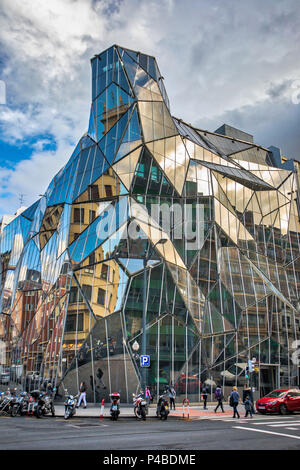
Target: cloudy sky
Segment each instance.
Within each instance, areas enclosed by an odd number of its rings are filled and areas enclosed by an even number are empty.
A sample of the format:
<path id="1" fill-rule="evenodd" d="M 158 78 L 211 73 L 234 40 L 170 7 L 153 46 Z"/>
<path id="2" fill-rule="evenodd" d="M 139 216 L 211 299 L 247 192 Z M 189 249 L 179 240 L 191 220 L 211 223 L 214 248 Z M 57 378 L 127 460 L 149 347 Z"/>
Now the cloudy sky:
<path id="1" fill-rule="evenodd" d="M 300 0 L 47 0 L 1 0 L 0 9 L 0 216 L 4 213 L 13 213 L 17 210 L 21 193 L 26 206 L 30 205 L 46 188 L 52 177 L 67 161 L 81 135 L 87 130 L 91 95 L 90 58 L 113 44 L 118 44 L 156 56 L 170 100 L 172 114 L 203 129 L 215 130 L 225 122 L 253 134 L 257 143 L 266 146 L 274 145 L 280 147 L 284 155 L 300 159 L 300 69 L 299 45 L 300 41 Z M 3 83 L 6 87 L 6 104 L 3 104 Z"/>

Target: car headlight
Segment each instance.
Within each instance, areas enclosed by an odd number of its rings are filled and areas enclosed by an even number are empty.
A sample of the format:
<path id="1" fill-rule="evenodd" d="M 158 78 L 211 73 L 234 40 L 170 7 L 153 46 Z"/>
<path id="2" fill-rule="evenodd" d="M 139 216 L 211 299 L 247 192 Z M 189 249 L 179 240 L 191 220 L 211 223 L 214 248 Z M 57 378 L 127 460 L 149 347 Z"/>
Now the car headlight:
<path id="1" fill-rule="evenodd" d="M 274 405 L 278 402 L 276 401 L 270 401 L 272 402 L 267 402 L 264 404 L 269 405 Z"/>

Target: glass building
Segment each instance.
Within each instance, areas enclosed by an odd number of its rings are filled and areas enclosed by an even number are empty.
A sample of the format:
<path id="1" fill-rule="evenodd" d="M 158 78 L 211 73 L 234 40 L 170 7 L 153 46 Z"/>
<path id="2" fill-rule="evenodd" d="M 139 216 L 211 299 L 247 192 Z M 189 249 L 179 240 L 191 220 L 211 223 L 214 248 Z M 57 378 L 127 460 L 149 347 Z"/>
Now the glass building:
<path id="1" fill-rule="evenodd" d="M 81 380 L 87 382 L 87 400 L 95 402 L 119 390 L 123 402 L 131 402 L 131 394 L 139 389 L 141 381 L 140 359 L 143 333 L 143 307 L 145 302 L 146 326 L 144 331 L 150 363 L 145 380 L 155 394 L 173 382 L 179 395 L 198 402 L 204 381 L 212 390 L 221 383 L 227 392 L 234 385 L 242 386 L 249 379 L 260 395 L 275 387 L 298 385 L 297 342 L 300 338 L 299 290 L 300 286 L 299 213 L 298 201 L 299 177 L 297 161 L 288 169 L 276 164 L 277 153 L 253 143 L 252 136 L 225 125 L 216 132 L 200 130 L 172 116 L 163 78 L 153 57 L 115 45 L 92 59 L 92 99 L 88 132 L 82 137 L 66 165 L 52 180 L 44 195 L 30 207 L 10 218 L 3 219 L 0 236 L 0 337 L 2 348 L 1 370 L 9 368 L 11 380 L 29 389 L 51 380 L 63 396 L 63 388 L 75 393 Z M 251 358 L 255 358 L 255 367 L 247 380 L 245 368 Z M 144 270 L 145 251 L 149 259 Z"/>

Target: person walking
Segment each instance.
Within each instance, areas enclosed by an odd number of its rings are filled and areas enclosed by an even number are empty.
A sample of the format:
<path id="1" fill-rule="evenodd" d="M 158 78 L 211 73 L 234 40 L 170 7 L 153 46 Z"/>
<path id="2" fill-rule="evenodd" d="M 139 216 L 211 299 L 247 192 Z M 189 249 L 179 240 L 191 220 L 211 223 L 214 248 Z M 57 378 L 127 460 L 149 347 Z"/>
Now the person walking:
<path id="1" fill-rule="evenodd" d="M 240 417 L 239 413 L 237 409 L 240 399 L 240 396 L 237 390 L 237 388 L 238 387 L 234 386 L 230 395 L 230 406 L 233 407 L 233 417 L 234 419 L 237 415 L 237 418 L 241 418 Z"/>
<path id="2" fill-rule="evenodd" d="M 219 406 L 224 414 L 223 402 L 224 396 L 222 391 L 222 387 L 219 385 L 218 385 L 215 392 L 215 399 L 216 399 L 218 403 L 214 411 L 216 414 L 217 408 L 218 410 Z"/>
<path id="3" fill-rule="evenodd" d="M 81 381 L 79 390 L 80 394 L 79 400 L 77 405 L 76 408 L 79 408 L 81 404 L 81 402 L 82 400 L 84 404 L 84 408 L 88 407 L 87 406 L 86 399 L 86 393 L 87 387 L 85 383 L 86 382 L 82 382 Z"/>
<path id="4" fill-rule="evenodd" d="M 175 404 L 176 392 L 172 384 L 169 388 L 169 392 L 168 394 L 170 401 L 170 409 L 172 409 L 172 404 L 173 406 L 174 411 L 175 409 Z"/>
<path id="5" fill-rule="evenodd" d="M 245 384 L 244 386 L 243 393 L 243 402 L 244 404 L 247 396 L 248 396 L 251 403 L 251 406 L 252 414 L 255 414 L 254 403 L 253 395 L 253 391 L 251 387 L 249 385 Z"/>
<path id="6" fill-rule="evenodd" d="M 204 402 L 204 406 L 203 409 L 206 410 L 207 410 L 207 401 L 208 393 L 208 389 L 205 383 L 204 384 L 202 388 L 202 397 Z"/>
<path id="7" fill-rule="evenodd" d="M 151 394 L 150 390 L 148 386 L 146 386 L 145 391 L 145 398 L 148 405 L 150 405 L 151 399 Z"/>
<path id="8" fill-rule="evenodd" d="M 244 403 L 245 409 L 245 418 L 249 417 L 248 416 L 249 413 L 250 415 L 250 417 L 253 418 L 252 407 L 252 403 L 249 396 L 248 395 L 245 399 Z"/>

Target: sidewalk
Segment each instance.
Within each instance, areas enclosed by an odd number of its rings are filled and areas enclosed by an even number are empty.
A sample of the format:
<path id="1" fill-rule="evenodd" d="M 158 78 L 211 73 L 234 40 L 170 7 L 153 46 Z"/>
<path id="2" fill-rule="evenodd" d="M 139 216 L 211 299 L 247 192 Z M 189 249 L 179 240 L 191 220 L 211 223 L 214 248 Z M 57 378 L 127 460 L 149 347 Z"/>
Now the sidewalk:
<path id="1" fill-rule="evenodd" d="M 224 408 L 224 412 L 223 414 L 219 408 L 215 414 L 214 409 L 217 403 L 209 403 L 206 410 L 203 409 L 203 404 L 199 404 L 191 405 L 189 409 L 189 418 L 197 419 L 209 417 L 210 419 L 224 417 L 232 417 L 232 408 L 225 403 L 223 404 Z M 75 417 L 78 418 L 100 418 L 101 405 L 88 404 L 87 409 L 81 408 L 77 409 Z M 133 409 L 133 405 L 121 404 L 120 407 L 120 418 L 135 418 Z M 169 417 L 179 418 L 183 418 L 183 410 L 182 405 L 176 407 L 176 410 L 170 411 Z M 64 406 L 61 402 L 55 405 L 56 416 L 61 417 L 64 415 Z M 148 417 L 156 417 L 156 405 L 152 404 L 148 410 Z M 105 405 L 103 418 L 110 418 L 110 404 L 108 403 Z M 243 414 L 244 408 L 241 404 L 238 409 Z M 185 406 L 185 418 L 187 418 L 187 409 Z"/>

